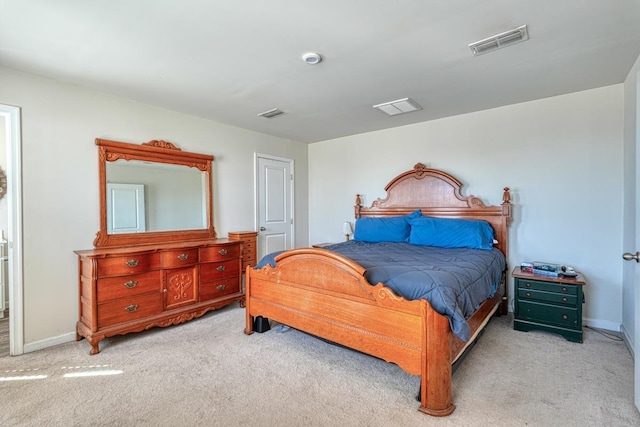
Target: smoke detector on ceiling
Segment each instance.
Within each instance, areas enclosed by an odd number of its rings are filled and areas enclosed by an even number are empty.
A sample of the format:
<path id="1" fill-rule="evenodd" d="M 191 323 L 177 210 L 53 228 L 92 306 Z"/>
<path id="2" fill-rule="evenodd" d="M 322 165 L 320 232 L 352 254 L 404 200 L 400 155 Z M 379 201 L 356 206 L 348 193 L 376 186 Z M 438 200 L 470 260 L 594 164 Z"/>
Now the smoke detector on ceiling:
<path id="1" fill-rule="evenodd" d="M 311 65 L 315 65 L 321 62 L 323 59 L 321 55 L 317 53 L 313 52 L 309 52 L 304 54 L 303 54 L 302 58 L 307 64 Z"/>
<path id="2" fill-rule="evenodd" d="M 410 98 L 403 98 L 398 100 L 387 102 L 375 105 L 372 107 L 378 109 L 391 116 L 421 110 L 422 108 L 419 104 Z"/>
<path id="3" fill-rule="evenodd" d="M 474 55 L 477 56 L 492 51 L 524 41 L 529 39 L 527 27 L 528 26 L 524 25 L 512 30 L 504 32 L 482 40 L 469 44 L 469 46 Z"/>

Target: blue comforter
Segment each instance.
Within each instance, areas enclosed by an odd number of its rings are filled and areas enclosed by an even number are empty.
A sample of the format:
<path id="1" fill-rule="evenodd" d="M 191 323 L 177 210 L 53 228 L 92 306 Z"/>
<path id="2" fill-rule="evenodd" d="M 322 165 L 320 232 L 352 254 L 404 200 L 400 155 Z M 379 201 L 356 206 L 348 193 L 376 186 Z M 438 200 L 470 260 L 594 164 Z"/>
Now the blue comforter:
<path id="1" fill-rule="evenodd" d="M 468 341 L 472 333 L 466 319 L 486 300 L 495 294 L 506 266 L 505 256 L 498 249 L 486 250 L 459 248 L 442 248 L 412 245 L 408 243 L 366 243 L 353 240 L 329 246 L 324 248 L 346 256 L 366 269 L 365 276 L 368 282 L 374 284 L 381 283 L 393 290 L 397 294 L 409 300 L 426 299 L 437 312 L 448 317 L 453 333 L 463 341 Z M 260 268 L 267 264 L 275 265 L 274 259 L 278 252 L 264 257 L 255 268 Z"/>

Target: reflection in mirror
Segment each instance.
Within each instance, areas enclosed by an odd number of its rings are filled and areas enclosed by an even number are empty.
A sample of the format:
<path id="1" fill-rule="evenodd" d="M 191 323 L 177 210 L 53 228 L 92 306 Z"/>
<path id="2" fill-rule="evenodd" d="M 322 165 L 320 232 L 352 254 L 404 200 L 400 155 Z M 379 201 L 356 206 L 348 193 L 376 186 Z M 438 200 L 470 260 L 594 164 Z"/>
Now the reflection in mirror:
<path id="1" fill-rule="evenodd" d="M 205 175 L 202 171 L 188 166 L 120 159 L 106 164 L 107 194 L 107 234 L 136 232 L 202 229 L 207 227 Z"/>

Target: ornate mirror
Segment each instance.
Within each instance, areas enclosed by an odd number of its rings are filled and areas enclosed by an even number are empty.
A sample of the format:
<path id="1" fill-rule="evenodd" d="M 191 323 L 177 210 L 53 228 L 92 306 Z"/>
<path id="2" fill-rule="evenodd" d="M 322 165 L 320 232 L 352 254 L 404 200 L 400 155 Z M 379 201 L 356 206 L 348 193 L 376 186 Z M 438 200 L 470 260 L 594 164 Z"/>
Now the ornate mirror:
<path id="1" fill-rule="evenodd" d="M 100 228 L 94 241 L 94 247 L 122 246 L 216 238 L 212 215 L 212 193 L 211 172 L 214 156 L 185 152 L 170 142 L 155 140 L 139 145 L 100 139 L 95 139 L 99 149 Z"/>

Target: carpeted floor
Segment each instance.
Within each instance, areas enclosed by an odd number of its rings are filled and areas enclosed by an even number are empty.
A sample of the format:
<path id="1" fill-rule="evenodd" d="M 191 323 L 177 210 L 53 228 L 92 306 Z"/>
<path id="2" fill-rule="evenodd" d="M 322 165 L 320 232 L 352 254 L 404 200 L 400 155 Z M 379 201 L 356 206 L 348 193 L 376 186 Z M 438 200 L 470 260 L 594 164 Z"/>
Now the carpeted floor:
<path id="1" fill-rule="evenodd" d="M 81 340 L 17 357 L 0 357 L 0 425 L 7 426 L 455 426 L 640 426 L 640 414 L 633 404 L 633 361 L 624 344 L 586 328 L 584 344 L 571 343 L 558 336 L 539 332 L 518 332 L 513 330 L 510 315 L 493 319 L 478 343 L 453 376 L 453 400 L 458 407 L 450 417 L 439 419 L 418 413 L 415 398 L 420 379 L 405 373 L 396 366 L 317 339 L 295 330 L 280 333 L 273 329 L 263 334 L 244 335 L 244 310 L 234 305 L 185 324 L 102 341 L 100 355 L 88 356 L 89 345 Z"/>

